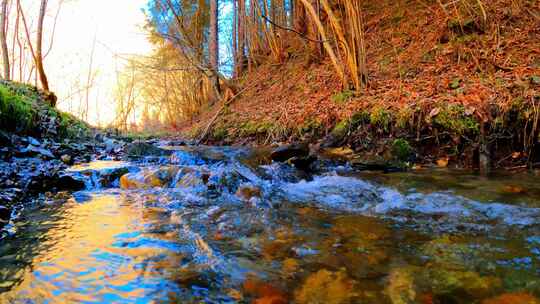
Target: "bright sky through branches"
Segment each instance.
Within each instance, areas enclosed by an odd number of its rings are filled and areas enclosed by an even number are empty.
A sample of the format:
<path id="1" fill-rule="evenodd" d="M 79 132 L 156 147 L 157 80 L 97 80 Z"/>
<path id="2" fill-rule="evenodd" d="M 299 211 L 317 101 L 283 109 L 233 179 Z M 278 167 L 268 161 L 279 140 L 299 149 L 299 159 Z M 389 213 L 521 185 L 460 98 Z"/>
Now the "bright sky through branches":
<path id="1" fill-rule="evenodd" d="M 50 78 L 51 88 L 59 97 L 59 108 L 77 114 L 81 112 L 81 105 L 85 103 L 85 94 L 84 90 L 87 81 L 94 36 L 96 40 L 92 72 L 93 84 L 90 93 L 90 106 L 88 119 L 91 124 L 106 124 L 112 121 L 115 115 L 115 102 L 113 96 L 113 92 L 116 82 L 116 69 L 120 70 L 125 61 L 121 59 L 115 59 L 115 54 L 137 54 L 141 55 L 148 54 L 152 48 L 142 27 L 145 22 L 145 16 L 142 10 L 146 5 L 147 0 L 65 0 L 58 21 L 53 50 L 45 62 L 46 68 Z M 55 13 L 51 9 L 48 21 L 51 28 Z M 51 2 L 50 7 L 56 7 L 57 0 Z"/>

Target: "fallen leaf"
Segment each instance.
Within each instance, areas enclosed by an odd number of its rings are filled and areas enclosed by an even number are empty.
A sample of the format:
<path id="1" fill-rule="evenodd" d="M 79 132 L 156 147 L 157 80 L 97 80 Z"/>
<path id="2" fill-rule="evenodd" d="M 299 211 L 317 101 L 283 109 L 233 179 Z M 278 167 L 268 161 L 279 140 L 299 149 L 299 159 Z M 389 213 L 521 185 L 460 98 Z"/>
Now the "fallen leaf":
<path id="1" fill-rule="evenodd" d="M 439 107 L 435 107 L 437 108 L 434 108 L 430 111 L 429 116 L 431 118 L 436 116 L 440 113 L 441 109 Z"/>
<path id="2" fill-rule="evenodd" d="M 508 186 L 503 187 L 503 191 L 507 193 L 511 193 L 518 194 L 526 193 L 526 190 L 523 188 L 519 186 L 512 185 L 508 185 Z"/>
<path id="3" fill-rule="evenodd" d="M 447 167 L 449 162 L 449 158 L 447 156 L 446 158 L 442 158 L 438 160 L 437 161 L 437 166 L 442 168 L 446 168 Z"/>

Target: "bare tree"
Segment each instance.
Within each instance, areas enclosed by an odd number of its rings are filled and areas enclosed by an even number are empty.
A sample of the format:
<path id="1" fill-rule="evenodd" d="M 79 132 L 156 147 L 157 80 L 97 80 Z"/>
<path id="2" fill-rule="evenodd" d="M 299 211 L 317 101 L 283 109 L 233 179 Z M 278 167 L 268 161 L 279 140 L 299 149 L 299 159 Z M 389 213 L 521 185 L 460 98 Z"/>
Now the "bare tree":
<path id="1" fill-rule="evenodd" d="M 9 80 L 10 78 L 10 60 L 8 51 L 7 38 L 7 31 L 8 25 L 7 23 L 8 19 L 7 14 L 8 16 L 8 0 L 2 0 L 1 6 L 0 27 L 1 25 L 0 34 L 0 41 L 2 53 L 3 66 L 4 70 L 4 79 Z"/>
<path id="2" fill-rule="evenodd" d="M 38 22 L 36 48 L 36 52 L 35 61 L 37 70 L 39 74 L 40 81 L 42 85 L 42 87 L 45 91 L 49 91 L 49 86 L 47 77 L 44 69 L 43 60 L 42 46 L 43 38 L 43 28 L 47 5 L 48 0 L 41 0 L 40 10 L 39 15 Z"/>
<path id="3" fill-rule="evenodd" d="M 236 63 L 237 64 L 236 69 L 237 67 L 236 75 L 241 76 L 245 62 L 245 40 L 246 36 L 245 31 L 245 23 L 246 13 L 245 0 L 238 0 L 237 24 L 238 32 L 237 38 L 238 40 L 238 45 L 236 57 L 237 58 Z"/>
<path id="4" fill-rule="evenodd" d="M 216 88 L 218 92 L 220 91 L 219 84 L 219 45 L 218 22 L 218 0 L 210 0 L 210 28 L 209 51 L 209 58 L 210 66 L 213 72 L 213 76 Z"/>

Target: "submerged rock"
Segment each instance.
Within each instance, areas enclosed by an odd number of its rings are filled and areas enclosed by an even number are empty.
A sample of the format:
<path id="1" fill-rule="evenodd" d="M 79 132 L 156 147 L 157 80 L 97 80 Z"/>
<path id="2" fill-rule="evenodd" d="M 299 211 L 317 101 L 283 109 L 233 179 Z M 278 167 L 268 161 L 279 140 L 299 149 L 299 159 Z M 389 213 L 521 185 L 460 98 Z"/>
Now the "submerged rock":
<path id="1" fill-rule="evenodd" d="M 322 269 L 308 277 L 300 289 L 295 292 L 295 303 L 304 304 L 341 304 L 350 303 L 358 296 L 354 287 L 354 281 L 348 277 L 344 270 L 337 272 L 332 272 L 326 269 Z"/>
<path id="2" fill-rule="evenodd" d="M 256 200 L 261 198 L 262 196 L 261 189 L 255 186 L 251 185 L 241 185 L 238 189 L 236 193 L 236 196 L 240 199 L 245 202 L 252 202 L 252 200 Z"/>
<path id="3" fill-rule="evenodd" d="M 63 155 L 62 155 L 60 159 L 63 160 L 61 161 L 67 165 L 72 165 L 73 163 L 72 157 L 69 155 L 65 154 Z"/>
<path id="4" fill-rule="evenodd" d="M 415 302 L 416 294 L 414 283 L 414 272 L 409 268 L 397 268 L 392 270 L 388 278 L 388 284 L 386 288 L 386 292 L 392 303 L 393 304 L 406 304 Z"/>

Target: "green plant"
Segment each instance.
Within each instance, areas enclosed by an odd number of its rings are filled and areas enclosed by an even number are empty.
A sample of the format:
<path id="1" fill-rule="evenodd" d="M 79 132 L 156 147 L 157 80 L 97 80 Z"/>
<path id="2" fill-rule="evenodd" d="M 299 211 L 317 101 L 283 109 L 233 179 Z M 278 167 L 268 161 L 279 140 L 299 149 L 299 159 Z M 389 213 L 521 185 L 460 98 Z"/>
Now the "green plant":
<path id="1" fill-rule="evenodd" d="M 412 125 L 412 121 L 414 114 L 414 110 L 409 106 L 405 106 L 401 108 L 400 109 L 396 116 L 396 126 L 399 128 L 404 129 Z"/>
<path id="2" fill-rule="evenodd" d="M 397 159 L 400 161 L 407 161 L 411 155 L 413 151 L 413 149 L 407 140 L 403 139 L 397 139 L 393 141 L 392 146 L 392 155 Z"/>
<path id="3" fill-rule="evenodd" d="M 360 111 L 353 114 L 350 119 L 350 123 L 352 128 L 355 128 L 361 125 L 366 124 L 370 122 L 370 113 L 366 111 Z"/>
<path id="4" fill-rule="evenodd" d="M 348 119 L 346 119 L 341 121 L 333 128 L 331 133 L 333 137 L 338 138 L 342 138 L 346 136 L 349 131 L 350 127 L 350 123 Z"/>
<path id="5" fill-rule="evenodd" d="M 34 127 L 37 114 L 32 101 L 25 96 L 16 94 L 7 87 L 3 85 L 0 85 L 0 129 L 25 133 L 29 132 Z"/>
<path id="6" fill-rule="evenodd" d="M 349 100 L 354 96 L 354 92 L 350 90 L 345 90 L 345 91 L 334 94 L 331 98 L 334 103 L 339 104 L 343 104 Z"/>
<path id="7" fill-rule="evenodd" d="M 241 137 L 242 136 L 254 136 L 269 133 L 273 129 L 274 125 L 270 122 L 258 122 L 248 121 L 243 124 L 240 128 L 239 132 Z"/>
<path id="8" fill-rule="evenodd" d="M 228 137 L 228 132 L 227 128 L 223 127 L 224 126 L 220 126 L 213 129 L 212 135 L 215 140 L 223 140 Z"/>
<path id="9" fill-rule="evenodd" d="M 389 131 L 392 119 L 390 112 L 388 110 L 381 106 L 375 106 L 372 110 L 370 114 L 370 122 L 372 126 L 382 128 L 385 132 Z"/>
<path id="10" fill-rule="evenodd" d="M 298 131 L 299 135 L 303 135 L 312 132 L 316 133 L 320 131 L 323 127 L 322 123 L 320 121 L 312 119 L 309 119 L 302 124 L 298 126 Z"/>

